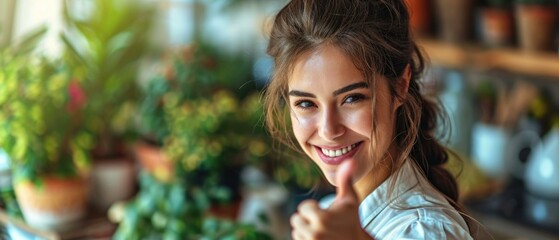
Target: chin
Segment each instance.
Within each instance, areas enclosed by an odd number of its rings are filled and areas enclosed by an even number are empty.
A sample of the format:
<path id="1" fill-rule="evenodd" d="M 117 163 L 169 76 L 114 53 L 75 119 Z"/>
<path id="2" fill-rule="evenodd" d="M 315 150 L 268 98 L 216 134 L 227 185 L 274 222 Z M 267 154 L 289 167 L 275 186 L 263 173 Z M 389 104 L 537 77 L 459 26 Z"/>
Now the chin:
<path id="1" fill-rule="evenodd" d="M 322 171 L 324 176 L 329 183 L 334 186 L 337 186 L 336 181 L 336 172 L 335 170 L 331 170 L 329 171 Z"/>

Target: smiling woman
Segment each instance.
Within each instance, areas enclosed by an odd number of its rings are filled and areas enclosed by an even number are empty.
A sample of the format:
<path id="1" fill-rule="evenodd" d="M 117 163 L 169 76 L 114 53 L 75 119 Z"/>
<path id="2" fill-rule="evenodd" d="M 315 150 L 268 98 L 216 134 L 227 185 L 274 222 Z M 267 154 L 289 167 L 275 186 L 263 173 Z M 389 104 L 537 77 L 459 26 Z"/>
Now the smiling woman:
<path id="1" fill-rule="evenodd" d="M 433 137 L 439 108 L 422 96 L 418 81 L 424 67 L 423 58 L 409 33 L 409 17 L 404 0 L 292 0 L 277 14 L 271 33 L 268 52 L 275 60 L 275 72 L 266 92 L 265 104 L 268 130 L 279 140 L 305 153 L 321 170 L 327 180 L 338 188 L 336 198 L 319 203 L 313 200 L 302 202 L 291 219 L 292 239 L 315 239 L 319 238 L 346 239 L 391 239 L 402 238 L 425 239 L 471 239 L 472 226 L 458 203 L 458 195 L 454 178 L 441 166 L 449 160 L 446 151 Z"/>

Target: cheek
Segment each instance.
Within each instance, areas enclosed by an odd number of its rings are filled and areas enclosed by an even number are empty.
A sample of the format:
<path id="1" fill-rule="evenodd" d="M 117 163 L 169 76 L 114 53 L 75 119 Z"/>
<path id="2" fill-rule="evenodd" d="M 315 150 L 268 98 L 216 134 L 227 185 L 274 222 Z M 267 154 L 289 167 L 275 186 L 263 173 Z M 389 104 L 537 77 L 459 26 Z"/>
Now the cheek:
<path id="1" fill-rule="evenodd" d="M 310 136 L 312 132 L 312 122 L 308 119 L 300 116 L 296 116 L 296 114 L 292 113 L 291 112 L 291 117 L 292 129 L 297 140 L 302 146 Z"/>
<path id="2" fill-rule="evenodd" d="M 351 112 L 347 114 L 344 118 L 345 126 L 352 129 L 355 132 L 361 135 L 366 136 L 370 136 L 370 135 L 372 131 L 372 115 L 371 110 L 367 109 L 363 109 L 357 112 Z"/>

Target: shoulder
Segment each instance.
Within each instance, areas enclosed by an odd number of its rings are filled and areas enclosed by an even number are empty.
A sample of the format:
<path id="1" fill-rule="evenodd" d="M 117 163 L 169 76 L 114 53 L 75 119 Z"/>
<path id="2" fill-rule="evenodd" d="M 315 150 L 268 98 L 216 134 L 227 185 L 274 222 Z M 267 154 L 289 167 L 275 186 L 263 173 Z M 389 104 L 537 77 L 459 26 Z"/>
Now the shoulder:
<path id="1" fill-rule="evenodd" d="M 468 226 L 465 221 L 463 215 L 454 208 L 442 195 L 420 180 L 417 184 L 407 191 L 395 196 L 389 204 L 372 219 L 368 223 L 364 222 L 367 231 L 381 239 L 473 239 L 470 235 Z"/>
<path id="2" fill-rule="evenodd" d="M 380 224 L 382 227 L 376 230 L 376 234 L 373 228 L 371 233 L 376 235 L 380 238 L 385 239 L 443 239 L 472 239 L 469 232 L 468 228 L 461 215 L 454 210 L 438 207 L 423 207 L 421 208 L 396 211 L 389 219 L 384 219 L 383 223 L 378 222 L 374 225 Z"/>
<path id="3" fill-rule="evenodd" d="M 426 218 L 421 218 L 410 222 L 397 231 L 393 231 L 389 236 L 388 239 L 442 239 L 440 240 L 449 239 L 472 239 L 467 227 L 461 225 L 456 222 L 454 222 L 442 219 Z"/>

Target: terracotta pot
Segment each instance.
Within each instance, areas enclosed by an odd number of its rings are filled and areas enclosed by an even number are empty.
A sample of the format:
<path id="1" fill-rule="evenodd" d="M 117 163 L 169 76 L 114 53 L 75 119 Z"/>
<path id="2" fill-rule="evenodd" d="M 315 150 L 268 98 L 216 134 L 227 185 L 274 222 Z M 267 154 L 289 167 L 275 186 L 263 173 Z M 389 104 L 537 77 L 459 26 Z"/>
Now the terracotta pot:
<path id="1" fill-rule="evenodd" d="M 516 15 L 518 30 L 518 36 L 521 49 L 528 51 L 549 51 L 554 48 L 555 36 L 555 27 L 557 23 L 557 8 L 553 6 L 529 5 L 516 5 Z"/>
<path id="2" fill-rule="evenodd" d="M 431 24 L 431 9 L 430 0 L 405 0 L 408 6 L 410 17 L 410 26 L 413 33 L 420 36 L 428 34 L 430 30 Z"/>
<path id="3" fill-rule="evenodd" d="M 41 178 L 42 185 L 38 186 L 29 181 L 22 181 L 15 184 L 15 189 L 17 200 L 20 206 L 25 219 L 28 224 L 34 227 L 45 229 L 58 230 L 63 229 L 71 223 L 80 219 L 86 214 L 88 189 L 87 181 L 83 178 L 63 178 L 51 176 Z"/>
<path id="4" fill-rule="evenodd" d="M 445 41 L 456 43 L 466 42 L 470 40 L 472 29 L 472 16 L 474 1 L 472 0 L 436 0 L 439 32 L 440 37 Z"/>
<path id="5" fill-rule="evenodd" d="M 240 208 L 242 200 L 237 200 L 226 204 L 222 204 L 216 203 L 211 205 L 209 209 L 207 214 L 211 217 L 216 218 L 232 220 L 236 220 L 239 216 Z"/>
<path id="6" fill-rule="evenodd" d="M 514 22 L 513 13 L 511 9 L 503 8 L 483 8 L 480 12 L 481 35 L 481 39 L 483 43 L 489 46 L 494 47 L 501 47 L 511 45 L 513 39 L 514 33 Z"/>
<path id="7" fill-rule="evenodd" d="M 174 175 L 174 170 L 172 161 L 167 157 L 160 147 L 140 141 L 134 145 L 134 153 L 136 158 L 140 163 L 143 169 L 149 173 L 153 176 L 158 180 L 162 182 L 167 182 L 171 181 Z"/>

